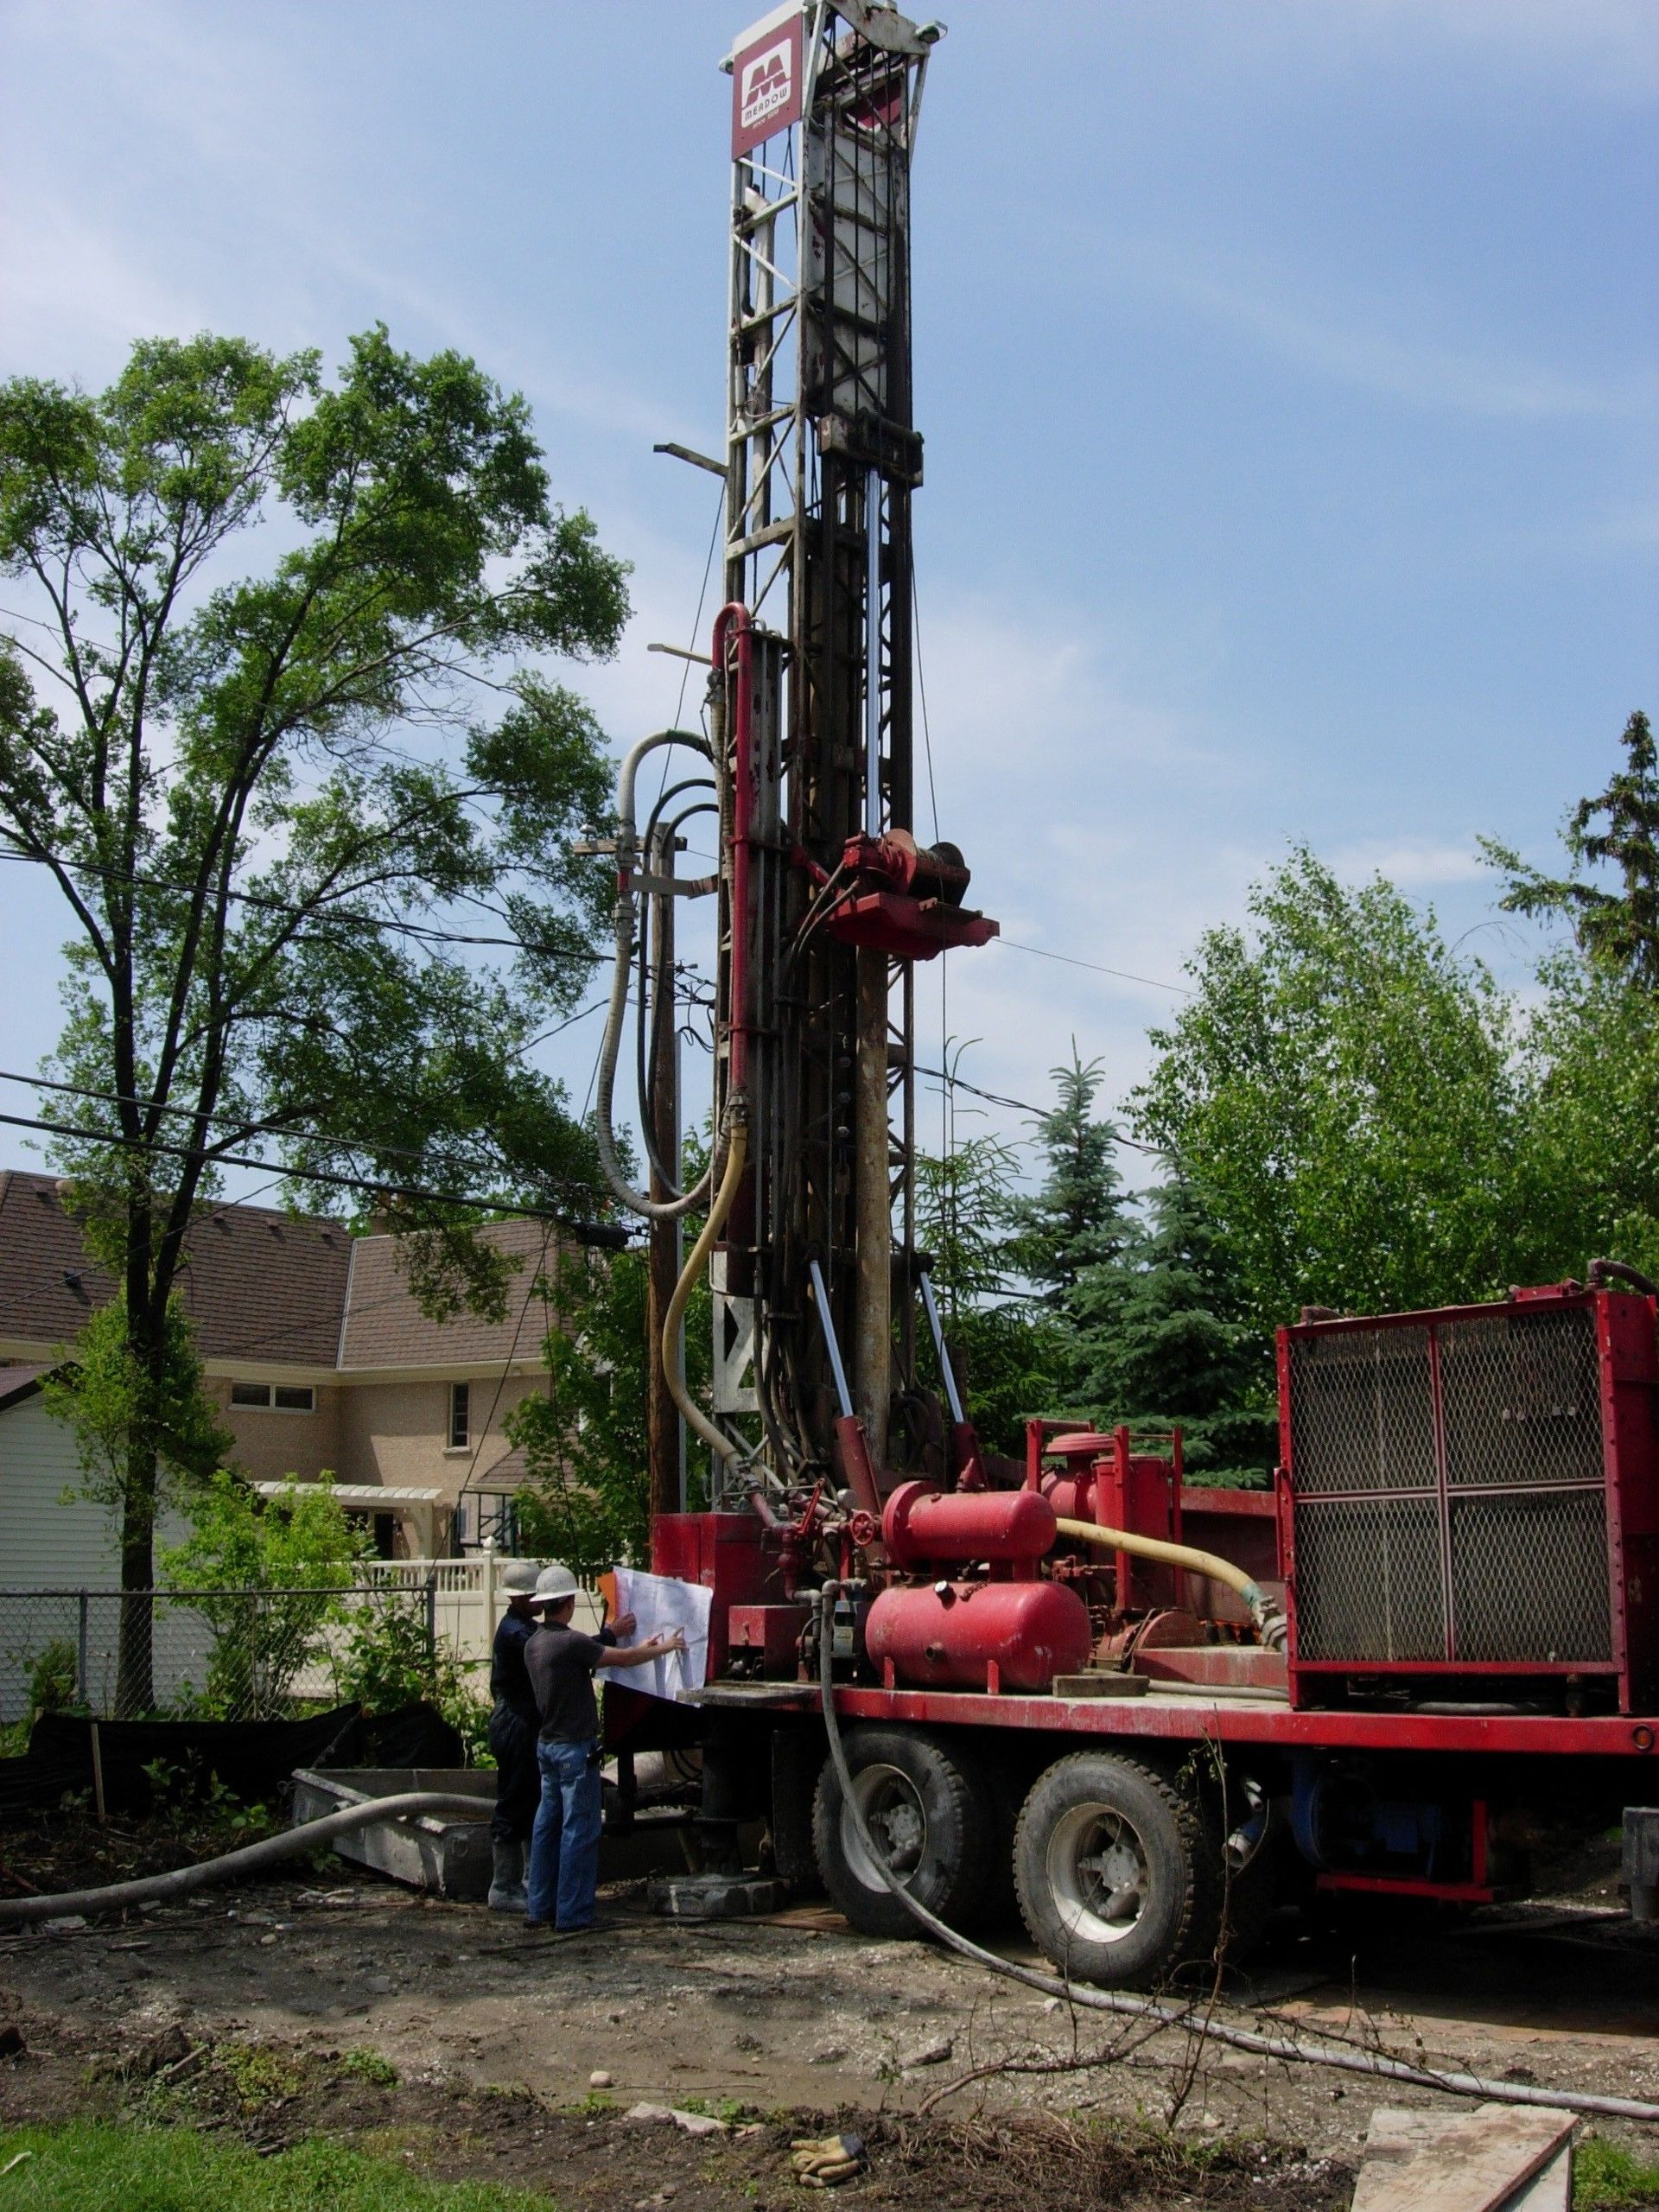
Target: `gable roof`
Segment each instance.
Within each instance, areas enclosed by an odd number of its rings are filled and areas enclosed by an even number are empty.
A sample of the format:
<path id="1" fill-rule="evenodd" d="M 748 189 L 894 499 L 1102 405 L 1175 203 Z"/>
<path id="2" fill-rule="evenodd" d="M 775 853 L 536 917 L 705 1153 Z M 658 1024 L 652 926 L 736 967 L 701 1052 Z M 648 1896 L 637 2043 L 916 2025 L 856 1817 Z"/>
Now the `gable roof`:
<path id="1" fill-rule="evenodd" d="M 536 1284 L 555 1254 L 545 1224 L 524 1219 L 488 1224 L 480 1234 L 519 1262 L 509 1282 L 507 1315 L 497 1324 L 465 1313 L 439 1324 L 423 1314 L 410 1288 L 396 1238 L 385 1235 L 354 1238 L 340 1222 L 254 1205 L 226 1204 L 201 1213 L 191 1225 L 179 1289 L 204 1359 L 349 1370 L 495 1364 L 513 1357 L 537 1361 L 546 1325 Z M 0 1171 L 0 1338 L 56 1347 L 72 1345 L 92 1313 L 111 1301 L 113 1279 L 87 1256 L 78 1221 L 65 1209 L 59 1178 L 19 1171 Z"/>
<path id="2" fill-rule="evenodd" d="M 537 1287 L 544 1269 L 551 1273 L 558 1253 L 546 1224 L 525 1218 L 488 1224 L 479 1232 L 485 1240 L 518 1263 L 508 1281 L 505 1319 L 496 1323 L 464 1312 L 444 1322 L 433 1321 L 423 1313 L 409 1289 L 397 1238 L 383 1235 L 353 1239 L 349 1289 L 337 1363 L 341 1372 L 366 1369 L 494 1364 L 515 1357 L 537 1361 L 550 1321 Z"/>

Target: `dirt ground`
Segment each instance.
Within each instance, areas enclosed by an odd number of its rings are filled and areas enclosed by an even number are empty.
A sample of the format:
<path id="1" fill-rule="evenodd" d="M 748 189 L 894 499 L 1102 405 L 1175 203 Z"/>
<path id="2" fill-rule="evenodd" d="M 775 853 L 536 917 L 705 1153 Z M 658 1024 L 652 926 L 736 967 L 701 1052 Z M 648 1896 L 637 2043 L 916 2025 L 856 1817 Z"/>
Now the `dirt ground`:
<path id="1" fill-rule="evenodd" d="M 690 1926 L 652 1918 L 637 1890 L 609 1893 L 612 1928 L 582 1938 L 534 1936 L 500 1915 L 405 1892 L 332 1861 L 326 1872 L 198 1898 L 116 1923 L 0 1938 L 0 2122 L 131 2110 L 227 2129 L 273 2145 L 318 2130 L 341 2134 L 439 2177 L 486 2176 L 549 2190 L 569 2212 L 671 2204 L 680 2212 L 803 2202 L 789 2175 L 790 2139 L 837 2126 L 864 2137 L 869 2163 L 853 2195 L 923 2212 L 973 2203 L 1038 2212 L 1205 2202 L 1310 2212 L 1345 2204 L 1366 2124 L 1376 2103 L 1434 2103 L 1433 2094 L 1256 2057 L 1071 2009 L 927 1948 L 863 1941 L 825 1909 L 804 1906 L 767 1922 Z M 1510 2079 L 1659 2100 L 1659 1944 L 1592 1884 L 1573 1899 L 1310 1936 L 1290 1929 L 1224 1998 L 1221 2016 L 1258 2026 L 1273 2020 L 1380 2043 L 1400 2056 Z M 726 2124 L 705 2137 L 626 2114 L 638 2103 L 699 2111 Z M 1602 2127 L 1655 2156 L 1659 2132 Z M 1013 1930 L 1001 1948 L 1035 1962 Z"/>

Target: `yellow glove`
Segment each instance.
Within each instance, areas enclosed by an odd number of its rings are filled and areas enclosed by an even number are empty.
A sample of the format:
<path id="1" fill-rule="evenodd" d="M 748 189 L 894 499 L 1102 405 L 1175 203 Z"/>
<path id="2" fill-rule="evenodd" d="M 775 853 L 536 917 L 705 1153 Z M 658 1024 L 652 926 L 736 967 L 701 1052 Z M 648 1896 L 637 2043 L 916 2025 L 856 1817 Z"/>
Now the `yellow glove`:
<path id="1" fill-rule="evenodd" d="M 800 2139 L 791 2144 L 792 2165 L 798 2184 L 819 2190 L 836 2186 L 855 2177 L 863 2168 L 863 2144 L 859 2137 L 838 2133 L 821 2139 Z"/>

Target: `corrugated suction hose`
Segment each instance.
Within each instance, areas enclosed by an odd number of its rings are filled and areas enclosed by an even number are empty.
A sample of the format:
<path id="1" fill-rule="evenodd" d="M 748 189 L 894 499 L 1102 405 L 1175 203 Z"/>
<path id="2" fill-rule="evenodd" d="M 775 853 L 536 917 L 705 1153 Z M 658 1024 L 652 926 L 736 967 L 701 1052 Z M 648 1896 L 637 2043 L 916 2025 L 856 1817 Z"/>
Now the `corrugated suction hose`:
<path id="1" fill-rule="evenodd" d="M 173 1898 L 259 1872 L 355 1829 L 410 1815 L 465 1812 L 482 1819 L 492 1810 L 489 1799 L 453 1792 L 416 1791 L 372 1800 L 343 1808 L 224 1855 L 152 1877 L 55 1896 L 0 1899 L 0 1926 L 17 1925 L 71 1916 L 97 1914 Z"/>

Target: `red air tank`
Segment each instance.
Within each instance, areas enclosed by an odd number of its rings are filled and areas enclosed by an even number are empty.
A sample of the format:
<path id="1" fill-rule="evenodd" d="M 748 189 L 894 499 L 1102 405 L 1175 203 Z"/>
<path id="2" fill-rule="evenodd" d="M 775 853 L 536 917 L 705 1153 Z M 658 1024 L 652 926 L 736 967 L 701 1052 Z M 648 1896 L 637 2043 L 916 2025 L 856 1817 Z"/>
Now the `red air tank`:
<path id="1" fill-rule="evenodd" d="M 1058 1535 L 1054 1510 L 1040 1494 L 1029 1491 L 940 1493 L 925 1482 L 914 1481 L 899 1485 L 888 1499 L 883 1516 L 883 1537 L 891 1559 L 903 1567 L 933 1561 L 1036 1561 L 1052 1550 Z"/>
<path id="2" fill-rule="evenodd" d="M 995 1665 L 1001 1692 L 1046 1693 L 1056 1675 L 1081 1671 L 1092 1654 L 1092 1631 L 1086 1606 L 1072 1589 L 1045 1580 L 887 1587 L 875 1598 L 866 1622 L 866 1651 L 879 1666 L 890 1662 L 898 1682 L 912 1686 L 984 1690 Z"/>

